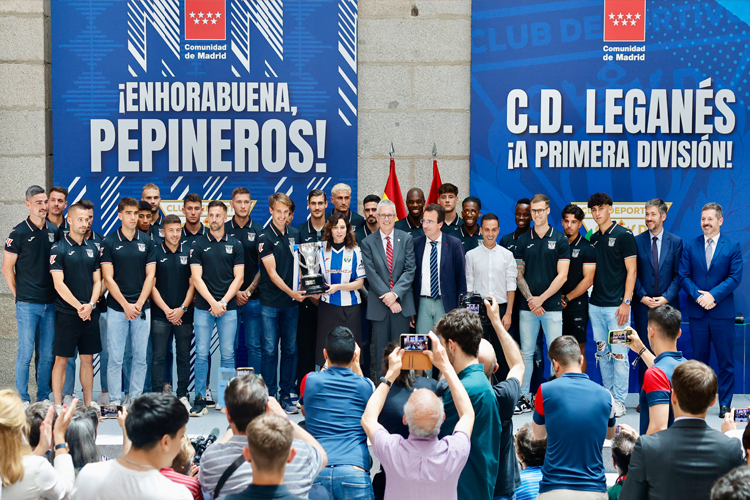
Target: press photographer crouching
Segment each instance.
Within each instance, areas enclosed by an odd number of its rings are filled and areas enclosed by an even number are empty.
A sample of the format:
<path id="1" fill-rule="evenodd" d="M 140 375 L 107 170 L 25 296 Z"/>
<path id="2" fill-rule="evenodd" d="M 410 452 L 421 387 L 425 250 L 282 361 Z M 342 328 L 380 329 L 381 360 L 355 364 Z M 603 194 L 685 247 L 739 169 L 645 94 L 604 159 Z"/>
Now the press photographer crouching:
<path id="1" fill-rule="evenodd" d="M 380 461 L 387 475 L 385 495 L 389 500 L 423 498 L 434 500 L 456 498 L 458 480 L 468 458 L 471 445 L 470 438 L 474 422 L 474 411 L 468 395 L 447 357 L 446 351 L 436 336 L 430 331 L 433 349 L 422 352 L 444 374 L 454 399 L 459 419 L 452 434 L 441 439 L 437 438 L 445 416 L 442 402 L 430 389 L 415 389 L 404 407 L 403 423 L 409 427 L 409 439 L 397 434 L 391 434 L 378 422 L 378 418 L 393 383 L 399 378 L 404 351 L 398 347 L 389 356 L 389 368 L 383 380 L 370 399 L 362 418 L 362 425 L 373 445 L 373 453 Z"/>

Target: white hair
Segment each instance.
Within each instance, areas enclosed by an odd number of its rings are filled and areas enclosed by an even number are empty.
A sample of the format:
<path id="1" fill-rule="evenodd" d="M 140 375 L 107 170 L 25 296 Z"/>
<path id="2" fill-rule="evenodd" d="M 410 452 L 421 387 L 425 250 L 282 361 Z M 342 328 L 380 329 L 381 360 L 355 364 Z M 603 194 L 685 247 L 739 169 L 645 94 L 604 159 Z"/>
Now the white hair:
<path id="1" fill-rule="evenodd" d="M 442 399 L 438 398 L 433 392 L 428 389 L 416 389 L 412 394 L 404 406 L 404 413 L 410 433 L 419 438 L 428 439 L 438 435 L 444 418 L 444 408 Z"/>
<path id="2" fill-rule="evenodd" d="M 396 208 L 395 203 L 387 199 L 384 199 L 379 202 L 378 203 L 376 212 L 380 214 L 380 208 L 384 206 L 390 207 L 393 208 L 395 214 Z"/>
<path id="3" fill-rule="evenodd" d="M 331 189 L 331 195 L 334 196 L 336 192 L 341 191 L 346 191 L 350 193 L 350 195 L 352 191 L 350 186 L 344 183 L 339 183 L 334 185 Z"/>

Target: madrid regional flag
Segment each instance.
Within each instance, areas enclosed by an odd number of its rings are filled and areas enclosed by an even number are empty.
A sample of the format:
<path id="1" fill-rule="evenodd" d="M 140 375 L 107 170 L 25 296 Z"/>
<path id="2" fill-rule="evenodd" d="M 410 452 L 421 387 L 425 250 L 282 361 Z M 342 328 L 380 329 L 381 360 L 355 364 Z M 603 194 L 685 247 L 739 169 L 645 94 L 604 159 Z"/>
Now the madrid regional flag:
<path id="1" fill-rule="evenodd" d="M 185 0 L 185 40 L 226 40 L 226 0 Z"/>
<path id="2" fill-rule="evenodd" d="M 605 0 L 604 5 L 604 33 L 603 40 L 606 42 L 645 42 L 646 11 L 646 0 Z"/>

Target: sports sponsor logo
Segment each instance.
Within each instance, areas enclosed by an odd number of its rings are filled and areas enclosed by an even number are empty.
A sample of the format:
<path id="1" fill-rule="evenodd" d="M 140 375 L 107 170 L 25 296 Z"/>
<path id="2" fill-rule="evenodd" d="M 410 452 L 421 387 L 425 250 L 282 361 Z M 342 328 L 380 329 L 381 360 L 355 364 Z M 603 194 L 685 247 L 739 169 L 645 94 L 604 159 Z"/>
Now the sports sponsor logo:
<path id="1" fill-rule="evenodd" d="M 262 242 L 258 244 L 258 253 L 261 253 L 263 249 L 264 243 L 262 243 Z"/>
<path id="2" fill-rule="evenodd" d="M 645 41 L 646 13 L 646 0 L 605 0 L 604 5 L 604 20 L 603 41 L 608 42 L 640 42 Z"/>
<path id="3" fill-rule="evenodd" d="M 51 255 L 50 258 L 50 265 L 54 264 L 56 257 L 56 255 Z"/>
<path id="4" fill-rule="evenodd" d="M 226 40 L 226 4 L 225 0 L 185 0 L 185 40 Z"/>
<path id="5" fill-rule="evenodd" d="M 6 241 L 6 246 L 11 246 L 13 241 L 13 239 L 11 238 L 7 238 Z"/>

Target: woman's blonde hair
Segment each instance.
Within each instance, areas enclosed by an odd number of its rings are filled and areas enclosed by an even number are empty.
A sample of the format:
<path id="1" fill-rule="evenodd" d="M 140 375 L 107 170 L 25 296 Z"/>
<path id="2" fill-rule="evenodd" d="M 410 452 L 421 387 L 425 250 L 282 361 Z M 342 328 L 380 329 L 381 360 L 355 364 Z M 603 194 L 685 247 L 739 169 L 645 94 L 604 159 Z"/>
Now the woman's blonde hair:
<path id="1" fill-rule="evenodd" d="M 23 407 L 23 403 L 18 393 L 12 390 L 1 390 L 0 395 L 0 475 L 3 487 L 11 485 L 21 480 L 24 474 L 23 457 L 31 452 L 27 442 L 26 435 L 28 431 L 26 417 Z"/>

